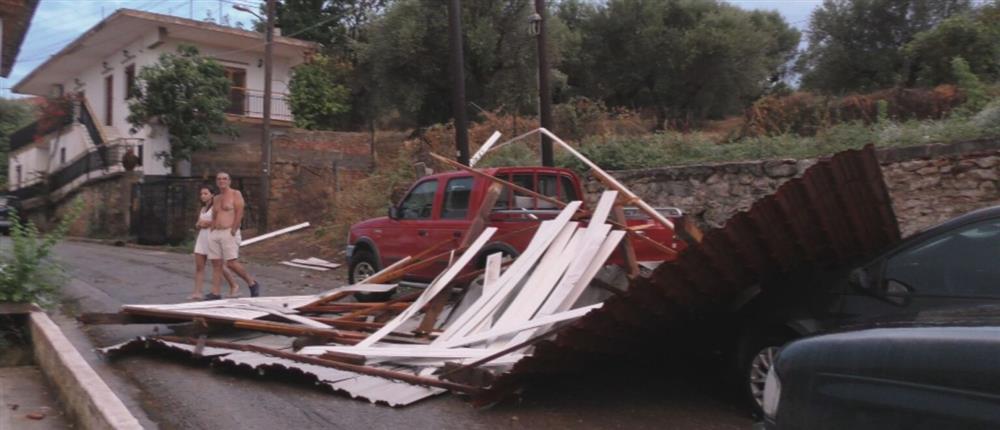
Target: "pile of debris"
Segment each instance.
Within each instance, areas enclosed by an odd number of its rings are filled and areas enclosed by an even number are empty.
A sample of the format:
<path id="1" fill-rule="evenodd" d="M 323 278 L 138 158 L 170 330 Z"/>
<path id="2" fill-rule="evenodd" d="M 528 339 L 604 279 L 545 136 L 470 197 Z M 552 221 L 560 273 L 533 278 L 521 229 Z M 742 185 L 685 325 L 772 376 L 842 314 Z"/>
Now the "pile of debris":
<path id="1" fill-rule="evenodd" d="M 477 404 L 496 402 L 517 388 L 533 373 L 562 370 L 591 353 L 624 352 L 669 329 L 683 329 L 689 315 L 711 309 L 766 277 L 789 270 L 804 262 L 833 265 L 873 252 L 899 239 L 899 233 L 872 149 L 850 151 L 821 162 L 725 225 L 704 235 L 689 228 L 688 248 L 681 253 L 664 246 L 665 261 L 648 279 L 633 276 L 625 289 L 616 289 L 594 279 L 614 251 L 624 248 L 626 272 L 635 275 L 638 263 L 628 256 L 629 239 L 648 240 L 639 231 L 608 218 L 624 204 L 636 205 L 655 222 L 673 228 L 673 224 L 611 177 L 545 130 L 539 129 L 590 166 L 594 175 L 608 186 L 593 209 L 583 211 L 581 202 L 557 202 L 562 209 L 555 218 L 535 223 L 534 235 L 526 249 L 513 260 L 504 261 L 500 254 L 489 255 L 484 270 L 466 270 L 497 230 L 477 221 L 459 248 L 434 255 L 434 248 L 404 259 L 367 278 L 363 284 L 346 286 L 318 295 L 234 299 L 169 305 L 127 305 L 117 314 L 86 314 L 82 319 L 89 323 L 192 323 L 186 336 L 153 335 L 103 349 L 108 355 L 137 351 L 168 351 L 226 366 L 301 377 L 355 397 L 399 407 L 447 391 L 470 395 Z M 425 289 L 379 303 L 357 303 L 351 297 L 357 293 L 384 293 L 397 287 L 391 283 L 407 272 L 444 256 L 450 263 Z M 461 167 L 505 186 L 518 187 L 472 168 Z M 473 159 L 477 160 L 496 143 L 496 134 Z M 494 202 L 486 201 L 479 212 L 488 213 Z M 514 188 L 537 198 L 552 199 L 527 190 Z M 240 329 L 218 332 L 216 326 Z"/>

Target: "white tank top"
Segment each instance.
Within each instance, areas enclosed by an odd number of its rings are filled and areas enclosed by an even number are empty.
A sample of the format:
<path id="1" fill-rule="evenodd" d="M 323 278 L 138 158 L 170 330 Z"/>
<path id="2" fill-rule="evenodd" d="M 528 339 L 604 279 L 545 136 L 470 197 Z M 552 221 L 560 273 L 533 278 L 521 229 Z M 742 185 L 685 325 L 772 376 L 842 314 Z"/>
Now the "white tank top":
<path id="1" fill-rule="evenodd" d="M 213 217 L 213 210 L 214 209 L 210 208 L 207 210 L 199 213 L 199 221 L 205 221 L 207 222 L 212 221 Z"/>

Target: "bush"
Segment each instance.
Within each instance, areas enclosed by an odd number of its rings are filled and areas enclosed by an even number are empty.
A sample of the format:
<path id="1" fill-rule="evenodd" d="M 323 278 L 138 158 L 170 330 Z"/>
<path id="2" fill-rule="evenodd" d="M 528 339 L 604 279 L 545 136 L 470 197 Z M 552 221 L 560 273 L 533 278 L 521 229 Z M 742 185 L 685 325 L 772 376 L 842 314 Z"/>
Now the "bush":
<path id="1" fill-rule="evenodd" d="M 746 122 L 740 135 L 745 137 L 762 136 L 774 136 L 787 133 L 792 133 L 804 136 L 814 136 L 822 130 L 838 124 L 856 122 L 871 124 L 889 119 L 900 121 L 914 119 L 922 120 L 944 118 L 965 100 L 964 94 L 953 85 L 943 85 L 930 89 L 914 89 L 894 88 L 861 95 L 852 95 L 839 98 L 823 97 L 800 91 L 784 97 L 775 96 L 763 97 L 745 111 Z"/>
<path id="2" fill-rule="evenodd" d="M 64 278 L 62 269 L 49 258 L 52 249 L 66 234 L 72 223 L 79 215 L 83 208 L 82 201 L 77 200 L 69 213 L 52 232 L 43 235 L 32 222 L 23 223 L 19 216 L 13 210 L 9 216 L 12 222 L 11 233 L 11 249 L 0 256 L 0 302 L 35 303 L 41 306 L 49 306 L 55 303 L 56 295 L 62 284 Z"/>

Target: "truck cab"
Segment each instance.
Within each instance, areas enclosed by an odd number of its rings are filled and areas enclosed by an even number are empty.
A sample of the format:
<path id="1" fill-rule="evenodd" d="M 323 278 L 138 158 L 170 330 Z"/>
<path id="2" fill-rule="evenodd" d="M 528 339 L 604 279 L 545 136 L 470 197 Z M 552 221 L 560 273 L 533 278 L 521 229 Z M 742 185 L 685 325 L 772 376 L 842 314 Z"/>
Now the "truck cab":
<path id="1" fill-rule="evenodd" d="M 492 181 L 463 171 L 454 171 L 426 176 L 417 180 L 399 202 L 388 209 L 388 216 L 363 221 L 352 226 L 348 238 L 347 254 L 349 265 L 349 279 L 352 284 L 405 257 L 415 255 L 435 245 L 441 251 L 456 248 L 462 241 L 485 198 Z M 498 252 L 514 258 L 523 251 L 534 234 L 534 230 L 516 232 L 558 214 L 561 208 L 554 204 L 504 187 L 489 216 L 488 225 L 497 228 L 493 241 L 487 244 L 474 261 L 474 269 L 483 267 L 486 256 Z M 564 202 L 585 199 L 579 177 L 569 169 L 545 167 L 505 167 L 481 169 L 485 173 Z M 448 265 L 447 257 L 407 274 L 403 280 L 422 283 L 430 281 Z M 678 249 L 684 242 L 675 242 L 674 231 L 658 226 L 644 229 L 642 233 L 664 245 Z M 637 240 L 636 251 L 639 261 L 664 261 L 671 256 Z M 651 222 L 634 213 L 626 218 L 629 224 L 636 225 Z M 621 261 L 622 257 L 617 253 L 611 259 Z"/>

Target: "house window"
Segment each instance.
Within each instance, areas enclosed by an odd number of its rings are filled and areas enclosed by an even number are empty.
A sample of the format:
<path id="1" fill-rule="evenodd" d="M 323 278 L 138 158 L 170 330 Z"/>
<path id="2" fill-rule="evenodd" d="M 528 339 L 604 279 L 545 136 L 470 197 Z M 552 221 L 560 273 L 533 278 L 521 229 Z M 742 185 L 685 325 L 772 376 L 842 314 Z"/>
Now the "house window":
<path id="1" fill-rule="evenodd" d="M 60 164 L 65 164 L 66 162 L 66 148 L 60 148 Z"/>
<path id="2" fill-rule="evenodd" d="M 230 95 L 230 106 L 225 112 L 240 115 L 246 115 L 247 111 L 247 106 L 246 71 L 242 69 L 230 67 L 225 67 L 225 73 L 231 84 Z"/>
<path id="3" fill-rule="evenodd" d="M 16 183 L 18 187 L 20 187 L 22 183 L 22 165 L 17 165 L 16 168 Z"/>
<path id="4" fill-rule="evenodd" d="M 112 126 L 113 118 L 113 75 L 108 75 L 105 79 L 105 125 Z"/>
<path id="5" fill-rule="evenodd" d="M 131 64 L 125 68 L 125 86 L 124 99 L 127 100 L 134 96 L 136 75 L 135 77 L 135 65 Z"/>

